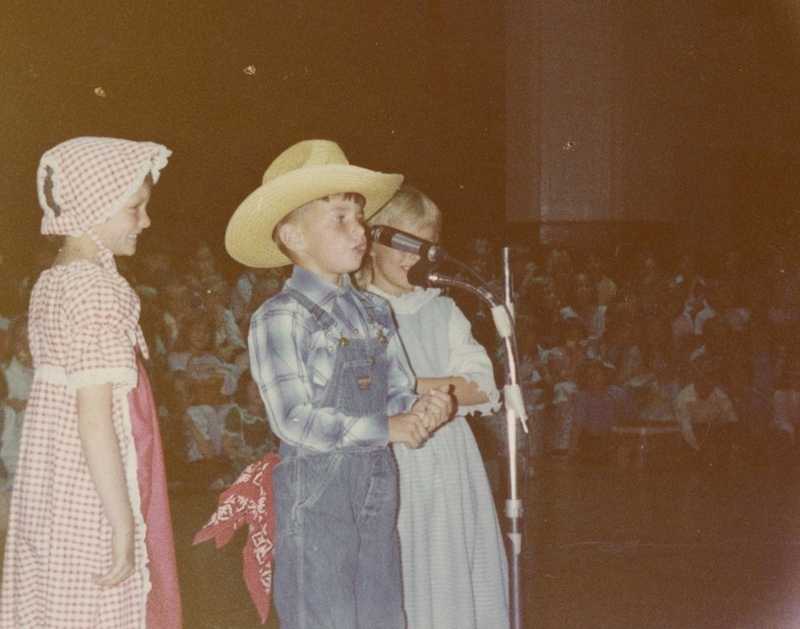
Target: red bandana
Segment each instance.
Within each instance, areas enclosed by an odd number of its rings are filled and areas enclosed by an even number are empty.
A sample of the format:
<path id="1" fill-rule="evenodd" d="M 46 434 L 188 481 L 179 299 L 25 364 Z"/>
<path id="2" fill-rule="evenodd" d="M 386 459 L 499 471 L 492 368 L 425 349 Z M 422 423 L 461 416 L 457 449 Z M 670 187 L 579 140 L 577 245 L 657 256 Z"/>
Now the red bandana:
<path id="1" fill-rule="evenodd" d="M 217 549 L 228 543 L 236 531 L 246 522 L 249 526 L 248 538 L 243 551 L 243 570 L 245 583 L 264 624 L 269 614 L 272 574 L 275 525 L 273 503 L 272 470 L 281 459 L 276 453 L 269 453 L 259 461 L 248 466 L 234 483 L 220 495 L 217 511 L 195 537 L 193 545 L 215 537 Z"/>

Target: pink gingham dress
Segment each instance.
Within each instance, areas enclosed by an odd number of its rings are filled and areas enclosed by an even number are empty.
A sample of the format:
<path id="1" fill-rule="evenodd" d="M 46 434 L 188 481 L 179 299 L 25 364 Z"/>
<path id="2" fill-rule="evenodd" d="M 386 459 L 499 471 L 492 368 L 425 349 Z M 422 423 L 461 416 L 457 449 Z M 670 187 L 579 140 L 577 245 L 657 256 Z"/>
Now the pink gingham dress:
<path id="1" fill-rule="evenodd" d="M 157 419 L 147 377 L 137 358 L 137 347 L 144 356 L 148 355 L 138 323 L 140 304 L 135 292 L 117 271 L 111 251 L 101 246 L 101 267 L 85 259 L 43 271 L 32 292 L 29 315 L 29 333 L 35 373 L 25 419 L 13 492 L 3 569 L 0 629 L 102 629 L 180 629 L 181 623 L 180 602 L 162 453 Z M 104 574 L 112 567 L 111 528 L 88 470 L 78 433 L 77 388 L 109 382 L 113 384 L 112 416 L 124 464 L 135 523 L 135 573 L 116 587 L 95 586 L 92 577 Z M 43 232 L 49 219 L 70 220 L 79 214 L 80 196 L 74 204 L 68 196 L 77 190 L 63 159 L 47 164 L 61 175 L 55 195 L 63 209 L 43 221 Z M 83 173 L 88 169 L 80 161 L 88 154 L 85 148 L 106 153 L 130 148 L 126 141 L 87 138 L 65 144 L 67 156 Z M 89 216 L 89 224 L 55 225 L 53 233 L 67 233 L 78 228 L 92 234 L 90 227 L 103 217 Z M 123 197 L 131 187 L 128 175 L 117 184 Z"/>
<path id="2" fill-rule="evenodd" d="M 142 343 L 138 325 L 139 306 L 138 297 L 123 278 L 86 260 L 45 270 L 33 290 L 30 309 L 30 342 L 36 370 L 21 441 L 19 464 L 12 497 L 11 518 L 4 563 L 1 626 L 5 629 L 38 629 L 46 627 L 141 629 L 144 625 L 150 578 L 138 474 L 149 475 L 149 470 L 138 470 L 132 422 L 143 423 L 143 418 L 131 417 L 128 395 L 139 382 L 135 345 Z M 111 530 L 85 462 L 78 433 L 76 388 L 112 381 L 113 385 L 113 419 L 126 468 L 136 523 L 135 546 L 137 568 L 134 575 L 115 588 L 102 588 L 92 583 L 92 575 L 102 575 L 111 568 Z M 164 559 L 155 555 L 150 562 Z"/>

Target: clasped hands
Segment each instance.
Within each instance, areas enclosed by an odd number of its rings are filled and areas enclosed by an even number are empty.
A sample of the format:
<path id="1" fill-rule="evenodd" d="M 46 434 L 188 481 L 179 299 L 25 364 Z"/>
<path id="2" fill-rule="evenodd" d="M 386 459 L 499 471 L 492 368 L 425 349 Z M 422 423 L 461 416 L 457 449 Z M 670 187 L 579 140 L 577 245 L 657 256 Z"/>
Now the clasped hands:
<path id="1" fill-rule="evenodd" d="M 452 418 L 456 407 L 451 391 L 451 385 L 441 385 L 430 390 L 419 398 L 412 406 L 410 411 L 389 417 L 389 441 L 403 443 L 410 448 L 418 448 L 427 440 L 434 431 Z"/>

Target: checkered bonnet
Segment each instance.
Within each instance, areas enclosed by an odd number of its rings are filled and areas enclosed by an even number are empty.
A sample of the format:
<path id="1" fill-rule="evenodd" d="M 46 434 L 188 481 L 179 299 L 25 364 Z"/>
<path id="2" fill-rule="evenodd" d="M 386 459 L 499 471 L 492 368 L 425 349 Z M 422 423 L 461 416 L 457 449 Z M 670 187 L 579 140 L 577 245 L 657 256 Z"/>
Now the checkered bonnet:
<path id="1" fill-rule="evenodd" d="M 41 226 L 42 234 L 77 235 L 89 232 L 91 227 L 99 224 L 114 215 L 141 186 L 149 173 L 155 183 L 171 152 L 160 144 L 99 137 L 82 137 L 66 141 L 49 150 L 42 156 L 37 175 L 38 198 L 44 213 Z"/>

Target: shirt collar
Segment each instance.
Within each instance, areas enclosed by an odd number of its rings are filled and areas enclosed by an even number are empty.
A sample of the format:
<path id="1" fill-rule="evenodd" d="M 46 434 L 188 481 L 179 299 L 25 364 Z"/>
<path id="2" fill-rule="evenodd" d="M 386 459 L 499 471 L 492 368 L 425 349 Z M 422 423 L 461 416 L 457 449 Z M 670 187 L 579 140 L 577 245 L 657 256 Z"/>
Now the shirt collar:
<path id="1" fill-rule="evenodd" d="M 287 284 L 305 295 L 320 306 L 327 312 L 331 312 L 336 298 L 350 293 L 355 290 L 349 275 L 343 274 L 343 285 L 339 286 L 299 265 L 294 265 L 291 278 L 287 279 Z"/>

